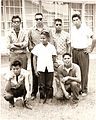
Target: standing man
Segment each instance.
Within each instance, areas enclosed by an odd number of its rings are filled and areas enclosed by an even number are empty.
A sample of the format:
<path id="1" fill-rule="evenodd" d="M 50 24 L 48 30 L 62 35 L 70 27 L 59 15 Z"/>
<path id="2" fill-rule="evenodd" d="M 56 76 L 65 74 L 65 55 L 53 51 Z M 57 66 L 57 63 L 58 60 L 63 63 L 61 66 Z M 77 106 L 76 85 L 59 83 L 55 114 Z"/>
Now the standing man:
<path id="1" fill-rule="evenodd" d="M 25 31 L 20 28 L 21 22 L 21 18 L 17 15 L 15 16 L 13 16 L 11 20 L 12 22 L 12 28 L 9 32 L 7 36 L 7 39 L 8 43 L 7 41 L 8 47 L 8 48 L 10 51 L 10 63 L 11 63 L 15 60 L 21 60 L 22 64 L 22 67 L 25 69 L 27 69 L 27 49 L 26 49 L 28 46 L 28 39 L 25 39 L 26 34 Z"/>
<path id="2" fill-rule="evenodd" d="M 67 100 L 68 99 L 71 97 L 71 95 L 70 97 L 71 93 L 73 94 L 72 101 L 73 103 L 77 103 L 79 99 L 80 84 L 81 80 L 81 73 L 80 68 L 77 64 L 73 63 L 72 64 L 72 59 L 71 54 L 67 53 L 66 53 L 62 56 L 63 58 L 63 62 L 64 64 L 59 66 L 58 71 L 58 78 L 60 86 L 59 86 L 57 90 L 56 97 L 58 99 L 60 99 L 65 96 Z"/>
<path id="3" fill-rule="evenodd" d="M 63 30 L 62 29 L 62 20 L 58 18 L 57 19 L 56 18 L 54 22 L 55 26 L 55 27 L 52 31 L 52 36 L 54 40 L 54 44 L 56 48 L 57 52 L 57 61 L 59 65 L 62 64 L 62 55 L 67 52 L 70 53 L 70 43 L 69 34 Z"/>
<path id="4" fill-rule="evenodd" d="M 54 79 L 56 83 L 57 86 L 58 84 L 58 83 L 56 79 L 57 77 L 57 69 L 59 65 L 63 64 L 62 57 L 63 54 L 67 52 L 70 53 L 70 41 L 69 34 L 62 29 L 62 20 L 59 18 L 58 18 L 54 20 L 54 28 L 52 30 L 53 43 L 55 47 L 57 52 L 57 56 L 56 60 L 57 64 L 55 67 L 55 75 L 54 73 L 55 78 L 54 76 L 55 79 Z M 55 89 L 54 90 L 55 92 Z"/>
<path id="5" fill-rule="evenodd" d="M 36 45 L 39 43 L 40 43 L 40 36 L 42 31 L 48 29 L 46 28 L 45 27 L 43 23 L 43 14 L 41 13 L 37 13 L 35 14 L 36 26 L 35 27 L 31 29 L 28 33 L 28 37 L 29 41 L 28 46 L 29 51 L 31 52 L 34 47 Z M 31 65 L 33 76 L 33 88 L 31 96 L 32 96 L 31 98 L 33 101 L 36 97 L 36 95 L 38 91 L 38 78 L 35 73 L 33 65 L 33 54 L 31 53 Z"/>
<path id="6" fill-rule="evenodd" d="M 87 89 L 88 83 L 88 79 L 89 63 L 89 53 L 91 53 L 93 48 L 92 46 L 93 32 L 84 24 L 82 24 L 81 20 L 81 16 L 77 14 L 74 14 L 72 17 L 72 21 L 74 26 L 72 27 L 71 34 L 71 44 L 72 48 L 73 62 L 79 65 L 81 70 L 81 88 L 82 96 L 86 96 L 88 91 L 88 87 Z"/>

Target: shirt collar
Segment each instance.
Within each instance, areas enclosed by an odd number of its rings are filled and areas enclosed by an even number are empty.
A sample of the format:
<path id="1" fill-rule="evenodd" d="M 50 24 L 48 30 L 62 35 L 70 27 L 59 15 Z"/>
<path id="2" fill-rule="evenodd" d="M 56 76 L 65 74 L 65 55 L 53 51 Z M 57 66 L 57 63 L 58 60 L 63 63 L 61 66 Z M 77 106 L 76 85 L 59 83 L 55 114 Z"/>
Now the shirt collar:
<path id="1" fill-rule="evenodd" d="M 73 63 L 69 69 L 72 70 L 73 68 Z M 63 64 L 63 70 L 66 70 L 67 69 Z"/>
<path id="2" fill-rule="evenodd" d="M 38 31 L 39 31 L 38 27 L 36 26 L 34 26 L 34 29 Z M 42 30 L 44 30 L 44 26 L 43 24 Z"/>
<path id="3" fill-rule="evenodd" d="M 45 47 L 49 46 L 49 41 L 47 45 L 48 46 L 44 46 L 42 42 L 41 41 L 41 45 Z"/>

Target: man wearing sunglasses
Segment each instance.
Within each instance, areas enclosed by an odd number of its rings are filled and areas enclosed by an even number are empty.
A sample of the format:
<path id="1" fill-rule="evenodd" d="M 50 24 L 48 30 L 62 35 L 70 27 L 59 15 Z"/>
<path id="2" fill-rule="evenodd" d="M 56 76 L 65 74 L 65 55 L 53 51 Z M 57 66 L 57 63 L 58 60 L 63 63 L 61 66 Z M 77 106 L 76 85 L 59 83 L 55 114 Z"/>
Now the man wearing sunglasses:
<path id="1" fill-rule="evenodd" d="M 57 60 L 58 64 L 62 64 L 62 55 L 67 52 L 69 53 L 70 51 L 70 43 L 69 34 L 62 29 L 62 20 L 58 18 L 56 19 L 55 19 L 54 23 L 55 25 L 54 29 L 52 31 L 52 37 L 54 38 L 55 46 L 57 50 Z"/>
<path id="2" fill-rule="evenodd" d="M 58 86 L 59 82 L 58 84 L 57 77 L 57 69 L 59 66 L 59 65 L 63 64 L 62 57 L 63 54 L 67 52 L 68 53 L 70 53 L 70 44 L 69 33 L 65 32 L 62 28 L 62 20 L 59 18 L 58 18 L 54 20 L 54 28 L 52 30 L 52 35 L 55 47 L 56 47 L 57 53 L 57 58 L 56 59 L 57 65 L 55 65 L 55 75 L 54 79 L 56 83 L 56 86 Z M 55 92 L 54 93 L 55 95 Z"/>
<path id="3" fill-rule="evenodd" d="M 40 44 L 40 36 L 41 32 L 45 30 L 46 31 L 47 30 L 48 32 L 48 28 L 43 24 L 43 14 L 41 13 L 36 13 L 35 16 L 36 26 L 35 26 L 31 29 L 30 30 L 28 33 L 28 40 L 29 38 L 28 46 L 30 53 L 36 44 L 37 45 L 39 42 Z M 31 96 L 31 98 L 33 101 L 36 97 L 36 95 L 38 91 L 38 78 L 35 74 L 35 73 L 33 65 L 33 55 L 31 52 L 31 64 L 33 79 L 33 88 Z"/>

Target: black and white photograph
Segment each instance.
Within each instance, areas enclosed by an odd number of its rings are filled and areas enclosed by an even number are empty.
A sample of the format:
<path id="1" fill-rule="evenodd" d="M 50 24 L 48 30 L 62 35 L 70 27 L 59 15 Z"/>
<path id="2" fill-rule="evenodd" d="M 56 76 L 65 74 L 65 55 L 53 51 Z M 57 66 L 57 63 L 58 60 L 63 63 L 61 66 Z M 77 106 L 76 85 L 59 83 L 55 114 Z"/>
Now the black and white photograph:
<path id="1" fill-rule="evenodd" d="M 96 0 L 0 0 L 0 51 L 0 120 L 96 120 L 96 113 L 95 115 L 96 107 Z"/>

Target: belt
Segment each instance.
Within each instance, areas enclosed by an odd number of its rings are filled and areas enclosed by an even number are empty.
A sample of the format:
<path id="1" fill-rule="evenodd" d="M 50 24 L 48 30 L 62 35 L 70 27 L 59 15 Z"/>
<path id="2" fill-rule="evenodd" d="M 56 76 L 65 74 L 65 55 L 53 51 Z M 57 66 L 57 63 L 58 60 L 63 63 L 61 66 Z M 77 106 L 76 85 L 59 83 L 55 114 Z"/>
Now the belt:
<path id="1" fill-rule="evenodd" d="M 85 51 L 85 47 L 84 49 L 73 48 L 73 50 L 80 51 Z"/>

